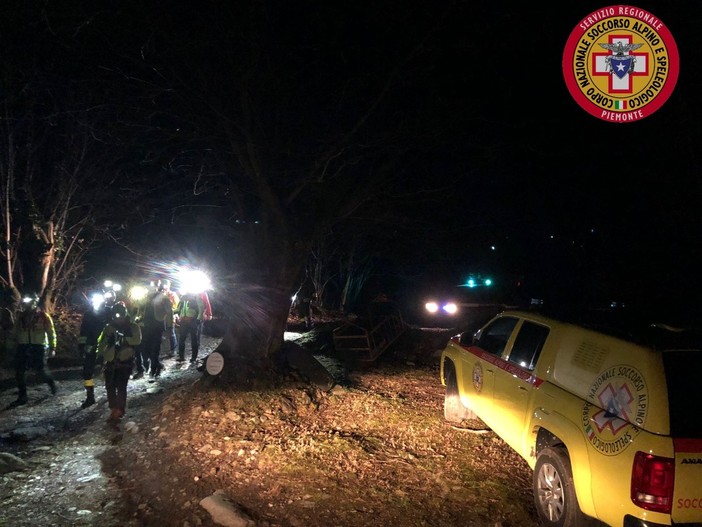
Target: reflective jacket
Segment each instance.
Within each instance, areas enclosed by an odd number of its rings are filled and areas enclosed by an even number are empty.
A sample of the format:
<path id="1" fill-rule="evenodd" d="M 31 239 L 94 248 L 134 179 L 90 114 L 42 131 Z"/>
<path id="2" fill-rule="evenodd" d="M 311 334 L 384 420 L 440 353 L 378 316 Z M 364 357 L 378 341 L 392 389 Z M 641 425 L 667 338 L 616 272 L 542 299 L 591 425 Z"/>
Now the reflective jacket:
<path id="1" fill-rule="evenodd" d="M 201 296 L 197 296 L 190 294 L 185 294 L 181 299 L 178 309 L 178 315 L 181 320 L 186 319 L 184 320 L 192 319 L 203 320 L 205 312 L 205 306 Z"/>
<path id="2" fill-rule="evenodd" d="M 109 322 L 104 328 L 98 339 L 97 348 L 97 355 L 103 355 L 105 364 L 116 360 L 120 362 L 130 360 L 135 354 L 135 347 L 141 343 L 142 338 L 142 334 L 140 326 L 133 322 L 129 321 L 127 327 L 119 327 Z"/>
<path id="3" fill-rule="evenodd" d="M 53 321 L 49 314 L 39 309 L 32 311 L 23 311 L 19 313 L 12 334 L 12 339 L 16 345 L 42 345 L 43 347 L 55 350 L 57 339 Z"/>
<path id="4" fill-rule="evenodd" d="M 170 307 L 170 312 L 167 311 L 164 321 L 166 328 L 172 328 L 174 324 L 175 315 L 177 314 L 177 310 L 180 302 L 178 295 L 173 291 L 169 290 L 166 290 L 162 293 L 168 298 Z"/>

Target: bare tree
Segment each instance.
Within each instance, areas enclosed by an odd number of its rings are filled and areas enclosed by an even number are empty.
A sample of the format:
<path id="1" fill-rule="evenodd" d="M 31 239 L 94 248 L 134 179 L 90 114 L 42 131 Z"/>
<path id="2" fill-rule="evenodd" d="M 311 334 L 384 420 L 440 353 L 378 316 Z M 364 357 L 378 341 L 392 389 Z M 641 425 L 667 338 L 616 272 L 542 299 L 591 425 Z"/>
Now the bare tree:
<path id="1" fill-rule="evenodd" d="M 23 12 L 10 20 L 15 25 L 3 32 L 3 47 L 6 51 L 0 69 L 3 88 L 0 103 L 0 220 L 3 238 L 0 254 L 3 262 L 0 273 L 0 285 L 16 302 L 22 292 L 33 292 L 39 295 L 45 308 L 51 312 L 73 286 L 83 268 L 87 252 L 95 241 L 107 237 L 106 219 L 110 213 L 106 198 L 114 177 L 114 148 L 99 138 L 107 133 L 97 125 L 107 121 L 105 104 L 94 104 L 97 86 L 90 87 L 79 82 L 81 78 L 68 77 L 67 65 L 77 58 L 66 45 L 67 41 L 37 13 Z"/>
<path id="2" fill-rule="evenodd" d="M 132 132 L 141 136 L 142 161 L 158 168 L 149 189 L 164 188 L 161 216 L 171 218 L 170 228 L 181 233 L 219 235 L 236 263 L 229 282 L 221 284 L 231 302 L 224 305 L 233 324 L 219 349 L 230 359 L 242 356 L 265 367 L 268 359 L 281 346 L 292 294 L 300 281 L 305 263 L 316 241 L 336 224 L 402 179 L 425 138 L 418 122 L 423 105 L 408 105 L 404 98 L 418 86 L 430 82 L 432 64 L 425 58 L 426 47 L 444 14 L 429 8 L 423 12 L 384 13 L 379 19 L 374 12 L 349 6 L 341 11 L 325 2 L 312 2 L 302 7 L 261 2 L 222 6 L 206 3 L 195 10 L 172 6 L 166 11 L 140 4 L 119 20 L 96 17 L 88 30 L 113 57 L 102 69 L 135 94 L 129 119 Z M 364 34 L 346 32 L 348 23 L 368 26 Z M 208 221 L 197 221 L 203 211 L 209 210 Z M 113 27 L 129 27 L 121 34 L 114 34 Z M 226 224 L 215 234 L 215 223 Z M 383 54 L 373 53 L 376 47 L 385 49 Z M 147 222 L 160 215 L 156 210 Z"/>

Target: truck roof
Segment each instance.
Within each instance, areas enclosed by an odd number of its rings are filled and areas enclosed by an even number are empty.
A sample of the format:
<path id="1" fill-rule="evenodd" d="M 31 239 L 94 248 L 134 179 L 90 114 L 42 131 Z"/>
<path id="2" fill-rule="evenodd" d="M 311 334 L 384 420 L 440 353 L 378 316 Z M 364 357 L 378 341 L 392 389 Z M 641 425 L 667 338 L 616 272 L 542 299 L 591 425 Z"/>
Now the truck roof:
<path id="1" fill-rule="evenodd" d="M 657 350 L 670 350 L 693 349 L 702 350 L 702 330 L 697 327 L 668 320 L 664 315 L 648 312 L 619 309 L 550 308 L 534 310 L 528 312 L 562 322 L 576 325 L 614 337 Z"/>

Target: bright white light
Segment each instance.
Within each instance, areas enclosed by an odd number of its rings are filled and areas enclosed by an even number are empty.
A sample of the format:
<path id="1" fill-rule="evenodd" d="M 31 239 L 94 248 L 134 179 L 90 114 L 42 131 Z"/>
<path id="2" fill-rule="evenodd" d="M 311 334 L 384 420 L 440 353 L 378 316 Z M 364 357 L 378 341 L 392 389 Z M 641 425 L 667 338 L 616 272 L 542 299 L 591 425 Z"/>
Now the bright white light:
<path id="1" fill-rule="evenodd" d="M 425 308 L 428 312 L 432 313 L 436 313 L 439 309 L 439 305 L 435 302 L 428 302 L 425 304 Z"/>
<path id="2" fill-rule="evenodd" d="M 114 283 L 112 287 L 113 291 L 117 292 L 122 290 L 122 286 L 120 284 L 116 283 Z"/>
<path id="3" fill-rule="evenodd" d="M 113 284 L 112 280 L 111 280 L 107 279 L 109 280 L 105 280 L 103 284 L 105 288 L 112 288 Z"/>
<path id="4" fill-rule="evenodd" d="M 148 291 L 146 287 L 139 285 L 135 285 L 130 289 L 129 294 L 130 298 L 136 301 L 143 300 L 146 296 Z"/>
<path id="5" fill-rule="evenodd" d="M 208 276 L 201 270 L 186 269 L 179 272 L 177 279 L 180 285 L 180 290 L 181 294 L 191 293 L 198 294 L 208 290 L 212 289 L 211 282 Z"/>
<path id="6" fill-rule="evenodd" d="M 102 293 L 94 293 L 91 297 L 91 304 L 94 310 L 98 310 L 104 301 L 104 297 Z"/>
<path id="7" fill-rule="evenodd" d="M 458 310 L 458 306 L 454 303 L 448 303 L 443 306 L 443 310 L 447 313 L 452 315 L 455 314 Z"/>

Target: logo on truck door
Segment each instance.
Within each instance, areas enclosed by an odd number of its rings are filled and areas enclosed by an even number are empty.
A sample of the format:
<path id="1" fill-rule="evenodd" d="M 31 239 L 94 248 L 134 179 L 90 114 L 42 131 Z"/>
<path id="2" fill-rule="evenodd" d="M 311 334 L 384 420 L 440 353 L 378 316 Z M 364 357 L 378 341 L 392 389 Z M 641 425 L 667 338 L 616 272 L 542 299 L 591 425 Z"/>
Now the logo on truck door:
<path id="1" fill-rule="evenodd" d="M 478 362 L 476 362 L 473 369 L 472 378 L 474 388 L 477 394 L 482 391 L 483 381 L 483 372 L 481 364 Z"/>
<path id="2" fill-rule="evenodd" d="M 584 431 L 594 448 L 606 455 L 616 455 L 627 447 L 645 423 L 648 407 L 649 395 L 644 377 L 637 369 L 627 365 L 616 365 L 602 372 L 594 381 L 587 395 L 590 402 L 585 403 L 582 414 L 582 423 Z"/>

